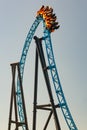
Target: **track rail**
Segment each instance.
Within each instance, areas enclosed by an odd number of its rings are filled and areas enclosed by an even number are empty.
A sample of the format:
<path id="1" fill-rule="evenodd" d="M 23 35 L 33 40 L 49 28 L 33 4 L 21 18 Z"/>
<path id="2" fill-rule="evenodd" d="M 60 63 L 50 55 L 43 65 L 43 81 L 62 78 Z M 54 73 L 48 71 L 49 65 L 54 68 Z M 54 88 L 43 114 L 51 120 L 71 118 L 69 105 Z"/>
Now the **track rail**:
<path id="1" fill-rule="evenodd" d="M 50 32 L 49 30 L 45 28 L 45 22 L 41 16 L 37 16 L 34 22 L 31 27 L 29 32 L 25 41 L 24 46 L 21 57 L 20 62 L 20 70 L 22 81 L 23 81 L 24 68 L 26 60 L 27 55 L 29 48 L 31 42 L 35 32 L 40 22 L 43 21 L 44 29 L 44 36 L 43 36 L 44 38 L 46 49 L 47 56 L 49 65 L 49 67 L 51 74 L 52 79 L 56 94 L 57 95 L 58 103 L 59 104 L 61 109 L 66 122 L 68 126 L 69 130 L 77 130 L 77 128 L 75 124 L 69 109 L 66 101 L 64 95 L 60 81 L 58 74 L 58 72 L 56 66 L 53 52 L 51 39 Z M 20 120 L 22 123 L 25 119 L 24 120 L 24 115 L 23 111 L 22 102 L 20 90 L 20 85 L 18 80 L 17 85 L 17 97 L 18 111 Z M 23 126 L 23 130 L 26 130 L 25 126 Z"/>
<path id="2" fill-rule="evenodd" d="M 19 63 L 20 65 L 20 73 L 22 81 L 23 81 L 24 68 L 26 60 L 27 55 L 29 48 L 31 42 L 35 32 L 39 24 L 43 19 L 40 17 L 36 17 L 36 18 L 30 29 L 26 38 L 22 52 L 21 58 Z M 25 118 L 24 120 L 24 115 L 22 101 L 21 95 L 20 88 L 19 80 L 17 80 L 17 91 L 16 89 L 17 93 L 16 91 L 17 95 L 17 102 L 19 117 L 21 122 L 24 122 Z M 25 126 L 23 126 L 23 130 L 26 130 Z"/>
<path id="3" fill-rule="evenodd" d="M 53 83 L 57 97 L 59 104 L 59 105 L 61 109 L 66 122 L 70 130 L 77 130 L 77 128 L 75 124 L 69 109 L 66 101 L 65 98 L 62 88 L 59 77 L 55 61 L 54 54 L 53 52 L 51 39 L 50 34 L 48 30 L 45 30 L 44 33 L 45 38 L 46 36 L 45 41 L 46 50 L 49 66 L 49 67 L 51 74 Z"/>

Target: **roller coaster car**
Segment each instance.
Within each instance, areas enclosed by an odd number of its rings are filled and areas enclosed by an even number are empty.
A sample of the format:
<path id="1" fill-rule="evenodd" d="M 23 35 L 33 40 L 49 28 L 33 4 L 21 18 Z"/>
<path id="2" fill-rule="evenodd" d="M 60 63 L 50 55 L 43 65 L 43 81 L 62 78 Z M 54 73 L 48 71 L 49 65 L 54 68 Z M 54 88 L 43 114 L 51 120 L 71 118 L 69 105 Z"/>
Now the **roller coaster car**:
<path id="1" fill-rule="evenodd" d="M 55 23 L 51 24 L 51 27 L 49 29 L 52 33 L 54 30 L 59 28 L 61 26 L 57 24 L 59 23 L 58 22 L 53 22 Z"/>
<path id="2" fill-rule="evenodd" d="M 50 29 L 53 30 L 57 29 L 61 26 L 59 24 L 58 26 L 54 26 Z"/>
<path id="3" fill-rule="evenodd" d="M 52 13 L 52 17 L 55 17 L 57 15 L 53 14 Z"/>
<path id="4" fill-rule="evenodd" d="M 44 10 L 44 6 L 43 4 L 39 11 L 37 11 L 37 15 L 39 15 L 43 14 Z"/>
<path id="5" fill-rule="evenodd" d="M 48 16 L 50 17 L 46 17 L 44 18 L 48 21 L 56 21 L 57 17 L 56 19 L 56 15 L 55 17 Z"/>
<path id="6" fill-rule="evenodd" d="M 53 17 L 57 15 L 50 13 L 46 13 L 47 18 L 49 16 Z"/>
<path id="7" fill-rule="evenodd" d="M 55 22 L 51 25 L 53 26 L 57 26 L 58 24 L 58 22 Z"/>
<path id="8" fill-rule="evenodd" d="M 44 12 L 50 11 L 49 10 L 49 6 L 45 6 L 47 7 L 44 7 Z"/>
<path id="9" fill-rule="evenodd" d="M 49 32 L 53 32 L 54 30 L 59 28 L 58 22 L 56 22 L 57 17 L 55 16 L 57 15 L 53 14 L 53 9 L 51 7 L 47 6 L 45 7 L 43 4 L 42 6 L 38 12 L 37 11 L 37 16 L 40 15 L 42 15 L 40 16 L 44 19 L 45 23 L 47 29 L 51 31 Z"/>
<path id="10" fill-rule="evenodd" d="M 51 9 L 47 10 L 46 11 L 47 14 L 51 13 L 52 15 L 53 10 Z"/>

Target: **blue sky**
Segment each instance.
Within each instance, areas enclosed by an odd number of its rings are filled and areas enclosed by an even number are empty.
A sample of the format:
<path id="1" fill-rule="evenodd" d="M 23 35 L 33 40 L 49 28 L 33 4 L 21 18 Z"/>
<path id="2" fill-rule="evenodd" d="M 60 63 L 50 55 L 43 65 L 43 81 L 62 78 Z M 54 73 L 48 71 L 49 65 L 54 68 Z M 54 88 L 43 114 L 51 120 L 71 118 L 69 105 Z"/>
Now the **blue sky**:
<path id="1" fill-rule="evenodd" d="M 52 33 L 51 36 L 55 58 L 56 63 L 59 74 L 60 79 L 65 96 L 70 110 L 73 116 L 75 122 L 78 128 L 78 130 L 86 130 L 87 128 L 87 42 L 87 12 L 87 1 L 85 0 L 64 0 L 66 1 L 58 0 L 13 0 L 15 1 L 10 0 L 6 1 L 7 0 L 0 0 L 0 62 L 0 117 L 0 130 L 6 130 L 8 126 L 9 108 L 10 101 L 11 85 L 11 79 L 12 81 L 10 63 L 17 62 L 20 60 L 21 55 L 24 43 L 25 40 L 28 32 L 32 24 L 35 19 L 37 10 L 43 5 L 47 5 L 51 6 L 56 14 L 58 21 L 60 25 L 60 29 Z M 35 50 L 35 46 L 33 43 L 30 47 L 28 56 L 27 57 L 24 76 L 24 82 L 23 82 L 27 111 L 27 113 L 29 125 L 32 123 L 32 119 L 30 117 L 32 113 L 33 97 L 33 87 L 29 86 L 33 86 L 34 70 L 34 57 L 33 50 Z M 60 123 L 62 129 L 66 130 L 68 129 L 64 120 L 62 114 L 60 110 L 58 110 L 59 117 Z M 42 34 L 43 29 L 41 24 L 38 30 L 37 28 L 36 35 L 38 35 Z M 48 97 L 43 87 L 40 91 L 44 93 L 44 97 Z M 41 101 L 45 99 L 40 96 L 39 100 Z M 42 80 L 41 80 L 43 83 L 43 76 L 41 76 Z M 39 127 L 38 125 L 38 130 L 40 129 Z M 50 128 L 50 130 L 53 129 L 54 128 Z M 34 43 L 34 40 L 31 42 Z M 43 118 L 44 120 L 44 115 Z"/>

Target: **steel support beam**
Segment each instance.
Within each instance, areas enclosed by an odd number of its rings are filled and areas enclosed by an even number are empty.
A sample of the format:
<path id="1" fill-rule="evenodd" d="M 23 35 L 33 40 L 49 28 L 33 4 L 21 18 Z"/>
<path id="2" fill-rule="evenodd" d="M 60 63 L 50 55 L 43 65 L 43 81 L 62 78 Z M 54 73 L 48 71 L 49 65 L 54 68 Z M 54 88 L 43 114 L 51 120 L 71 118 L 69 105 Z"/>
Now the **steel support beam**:
<path id="1" fill-rule="evenodd" d="M 8 126 L 8 130 L 11 130 L 12 127 L 10 126 L 13 124 L 15 124 L 15 130 L 18 130 L 20 126 L 21 127 L 26 128 L 22 130 L 29 130 L 28 127 L 27 118 L 25 104 L 23 90 L 21 78 L 20 73 L 20 68 L 19 63 L 13 63 L 12 65 L 11 63 L 12 75 L 12 84 L 11 97 L 10 104 L 9 119 Z M 16 74 L 16 70 L 18 72 L 18 76 L 20 87 L 22 101 L 24 116 L 24 120 L 25 118 L 24 122 L 21 122 L 17 119 L 19 119 L 18 114 L 17 103 L 17 99 L 16 86 L 15 82 Z M 13 121 L 12 117 L 13 111 L 14 113 L 14 115 L 15 119 Z M 13 110 L 13 102 L 14 104 L 14 112 Z"/>
<path id="2" fill-rule="evenodd" d="M 49 97 L 50 99 L 51 104 L 53 113 L 54 114 L 54 118 L 56 126 L 56 130 L 61 130 L 58 118 L 55 106 L 53 97 L 50 83 L 49 76 L 47 71 L 48 70 L 44 68 L 48 67 L 46 65 L 46 63 L 43 50 L 42 45 L 42 39 L 39 39 L 39 38 L 35 36 L 36 37 L 34 37 L 37 49 L 41 64 L 44 76 L 47 88 Z M 48 120 L 50 119 L 51 113 L 50 116 L 49 115 Z M 35 130 L 37 129 L 32 129 Z"/>

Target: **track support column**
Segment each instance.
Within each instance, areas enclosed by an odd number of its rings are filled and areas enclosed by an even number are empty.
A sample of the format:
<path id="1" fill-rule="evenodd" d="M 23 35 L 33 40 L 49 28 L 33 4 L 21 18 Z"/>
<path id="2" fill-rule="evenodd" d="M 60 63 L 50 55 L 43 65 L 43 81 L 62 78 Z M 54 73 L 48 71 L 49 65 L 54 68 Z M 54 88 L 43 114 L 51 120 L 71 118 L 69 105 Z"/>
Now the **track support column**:
<path id="1" fill-rule="evenodd" d="M 10 108 L 9 115 L 8 130 L 9 130 L 13 129 L 11 125 L 14 124 L 15 124 L 15 130 L 19 130 L 19 127 L 25 127 L 25 129 L 23 130 L 29 130 L 28 127 L 27 119 L 25 106 L 24 97 L 22 83 L 20 73 L 19 63 L 13 63 L 12 65 L 11 63 L 12 75 L 12 88 L 11 93 Z M 15 80 L 18 80 L 14 78 L 16 78 L 16 71 L 18 71 L 18 77 L 20 86 L 20 90 L 22 101 L 24 116 L 24 121 L 23 122 L 19 121 L 19 118 L 17 106 L 17 98 L 16 87 Z M 12 115 L 13 113 L 11 112 L 14 112 L 14 116 L 15 119 L 12 119 Z M 13 110 L 13 105 L 14 107 L 14 111 Z"/>
<path id="2" fill-rule="evenodd" d="M 47 70 L 48 69 L 44 69 L 48 67 L 46 67 L 46 63 L 43 50 L 42 45 L 41 41 L 42 43 L 42 39 L 39 39 L 39 38 L 35 36 L 34 38 L 36 43 L 38 54 L 39 55 L 42 68 L 44 76 L 44 77 L 46 84 L 48 92 L 48 93 L 50 100 L 52 108 L 52 109 L 54 116 L 55 123 L 56 127 L 56 130 L 61 130 L 58 118 L 55 106 L 53 97 L 50 83 L 49 76 Z M 48 124 L 50 118 L 52 114 L 52 112 L 49 116 L 46 124 Z M 46 130 L 46 126 L 47 127 L 45 124 L 44 130 Z M 42 109 L 41 106 L 40 109 Z M 35 130 L 34 128 L 33 130 Z"/>
<path id="3" fill-rule="evenodd" d="M 33 130 L 36 130 L 36 113 L 37 99 L 37 92 L 38 78 L 38 56 L 37 47 L 36 49 L 36 53 L 35 66 L 35 75 L 34 88 L 34 98 L 33 111 Z"/>

